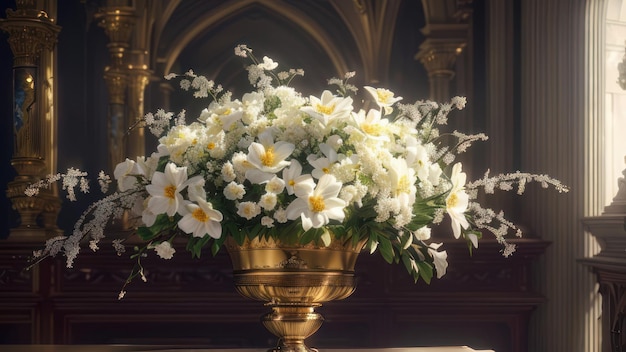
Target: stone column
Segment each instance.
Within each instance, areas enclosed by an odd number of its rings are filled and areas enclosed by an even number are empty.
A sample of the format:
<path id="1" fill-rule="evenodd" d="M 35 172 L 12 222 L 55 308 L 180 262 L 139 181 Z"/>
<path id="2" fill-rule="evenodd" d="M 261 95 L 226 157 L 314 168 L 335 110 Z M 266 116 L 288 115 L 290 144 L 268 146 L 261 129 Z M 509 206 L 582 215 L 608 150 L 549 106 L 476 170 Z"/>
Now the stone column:
<path id="1" fill-rule="evenodd" d="M 581 218 L 595 213 L 597 206 L 593 196 L 597 193 L 595 173 L 599 171 L 595 159 L 598 155 L 593 149 L 599 135 L 592 135 L 602 130 L 594 127 L 600 117 L 594 110 L 594 104 L 604 104 L 604 97 L 595 94 L 600 85 L 592 86 L 591 82 L 603 76 L 597 70 L 598 64 L 592 56 L 596 51 L 591 49 L 601 37 L 601 25 L 592 14 L 602 10 L 601 1 L 527 0 L 521 2 L 520 77 L 521 81 L 520 124 L 521 170 L 538 170 L 559 179 L 570 187 L 570 193 L 557 196 L 548 191 L 527 189 L 527 194 L 521 199 L 519 216 L 533 232 L 552 243 L 542 258 L 535 263 L 536 288 L 548 299 L 533 314 L 529 351 L 572 352 L 599 352 L 600 300 L 593 274 L 576 260 L 597 254 L 598 244 L 584 229 Z"/>
<path id="2" fill-rule="evenodd" d="M 455 70 L 456 58 L 462 51 L 466 44 L 464 40 L 446 39 L 436 39 L 428 38 L 425 42 L 420 45 L 420 49 L 415 58 L 423 64 L 428 72 L 430 89 L 430 99 L 436 101 L 442 102 L 447 101 L 451 98 L 450 93 L 450 83 L 455 75 Z"/>
<path id="3" fill-rule="evenodd" d="M 17 0 L 15 11 L 8 9 L 6 19 L 0 20 L 0 28 L 9 34 L 8 40 L 14 55 L 13 64 L 13 100 L 14 104 L 13 115 L 14 136 L 12 165 L 18 174 L 8 185 L 7 195 L 20 216 L 21 222 L 19 226 L 11 231 L 10 238 L 38 238 L 55 235 L 59 232 L 55 221 L 61 204 L 55 188 L 44 190 L 38 196 L 28 197 L 23 193 L 28 185 L 42 178 L 47 174 L 56 171 L 56 115 L 54 110 L 56 89 L 53 80 L 55 76 L 54 49 L 60 27 L 55 24 L 44 9 L 36 8 L 36 0 Z M 45 3 L 56 12 L 56 0 Z"/>

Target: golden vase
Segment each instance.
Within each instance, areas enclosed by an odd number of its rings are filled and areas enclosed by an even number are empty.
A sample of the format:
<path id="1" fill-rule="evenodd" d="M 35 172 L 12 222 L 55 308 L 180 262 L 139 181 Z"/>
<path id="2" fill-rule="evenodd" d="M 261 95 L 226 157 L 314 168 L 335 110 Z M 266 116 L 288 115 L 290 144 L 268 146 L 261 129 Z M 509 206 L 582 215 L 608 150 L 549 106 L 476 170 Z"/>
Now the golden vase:
<path id="1" fill-rule="evenodd" d="M 305 345 L 304 340 L 317 331 L 323 322 L 323 317 L 314 310 L 324 302 L 343 299 L 351 295 L 356 288 L 354 269 L 357 258 L 364 244 L 363 242 L 355 244 L 350 240 L 343 242 L 336 239 L 327 247 L 310 244 L 305 245 L 293 244 L 286 245 L 272 239 L 247 239 L 241 246 L 230 237 L 225 243 L 232 262 L 235 287 L 239 293 L 248 298 L 263 301 L 271 308 L 270 312 L 261 317 L 262 324 L 279 339 L 277 347 L 270 351 L 316 351 Z"/>

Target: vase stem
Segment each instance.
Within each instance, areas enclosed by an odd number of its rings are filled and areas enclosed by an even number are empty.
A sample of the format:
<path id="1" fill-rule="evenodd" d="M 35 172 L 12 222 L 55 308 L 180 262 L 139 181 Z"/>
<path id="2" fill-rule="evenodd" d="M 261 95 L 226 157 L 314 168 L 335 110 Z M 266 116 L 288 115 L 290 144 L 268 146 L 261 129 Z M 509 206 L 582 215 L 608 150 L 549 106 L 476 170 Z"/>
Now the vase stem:
<path id="1" fill-rule="evenodd" d="M 263 325 L 271 332 L 280 338 L 278 347 L 270 351 L 306 352 L 318 350 L 309 348 L 304 344 L 304 340 L 319 329 L 323 321 L 323 317 L 314 311 L 315 307 L 321 305 L 314 303 L 268 303 L 272 310 L 261 318 Z"/>

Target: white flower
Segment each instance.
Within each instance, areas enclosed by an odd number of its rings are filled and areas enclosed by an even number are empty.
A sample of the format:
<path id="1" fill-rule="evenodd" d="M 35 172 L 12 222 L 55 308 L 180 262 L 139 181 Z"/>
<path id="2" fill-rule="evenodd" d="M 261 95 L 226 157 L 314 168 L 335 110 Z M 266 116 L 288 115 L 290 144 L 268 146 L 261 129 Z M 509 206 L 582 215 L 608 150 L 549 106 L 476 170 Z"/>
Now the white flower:
<path id="1" fill-rule="evenodd" d="M 352 98 L 348 97 L 349 98 L 335 97 L 330 91 L 325 90 L 319 99 L 314 96 L 310 96 L 310 106 L 304 106 L 301 110 L 320 121 L 325 126 L 329 125 L 332 121 L 348 117 L 352 109 Z"/>
<path id="2" fill-rule="evenodd" d="M 310 178 L 310 175 L 301 175 L 302 167 L 298 161 L 294 159 L 291 163 L 290 167 L 283 170 L 283 179 L 285 183 L 285 186 L 289 195 L 293 195 L 295 191 L 294 188 L 298 183 Z"/>
<path id="3" fill-rule="evenodd" d="M 263 59 L 263 63 L 258 64 L 257 66 L 262 69 L 265 70 L 273 70 L 278 67 L 278 63 L 275 62 L 270 58 L 266 56 L 264 56 Z"/>
<path id="4" fill-rule="evenodd" d="M 415 175 L 415 169 L 409 168 L 405 160 L 401 158 L 392 158 L 388 165 L 389 185 L 394 197 L 398 198 L 400 209 L 412 208 L 414 201 L 415 203 L 416 188 L 415 184 L 416 180 Z"/>
<path id="5" fill-rule="evenodd" d="M 186 205 L 188 212 L 178 223 L 178 227 L 186 233 L 190 234 L 194 237 L 203 237 L 207 234 L 213 238 L 220 238 L 222 233 L 222 227 L 220 222 L 222 221 L 223 217 L 222 213 L 212 208 L 212 204 L 202 199 L 194 199 L 198 204 L 190 203 Z"/>
<path id="6" fill-rule="evenodd" d="M 464 187 L 466 179 L 466 174 L 460 171 L 462 167 L 461 163 L 456 163 L 453 167 L 451 177 L 452 187 L 449 194 L 446 199 L 446 210 L 451 219 L 451 224 L 455 238 L 459 238 L 461 233 L 461 228 L 466 229 L 470 226 L 464 214 L 468 207 L 469 203 L 469 197 L 464 190 Z"/>
<path id="7" fill-rule="evenodd" d="M 358 126 L 361 132 L 367 137 L 371 139 L 382 141 L 389 141 L 388 130 L 389 120 L 381 118 L 381 113 L 377 110 L 371 109 L 366 114 L 362 109 L 357 113 L 351 113 Z"/>
<path id="8" fill-rule="evenodd" d="M 416 239 L 422 241 L 426 241 L 430 239 L 431 235 L 431 228 L 427 227 L 428 226 L 424 226 L 420 228 L 413 233 Z"/>
<path id="9" fill-rule="evenodd" d="M 275 207 L 277 203 L 277 195 L 274 193 L 267 193 L 263 195 L 262 195 L 259 201 L 259 206 L 264 209 L 267 210 L 273 210 Z"/>
<path id="10" fill-rule="evenodd" d="M 394 97 L 394 93 L 387 89 L 381 88 L 374 88 L 369 86 L 365 86 L 364 89 L 369 92 L 374 99 L 376 103 L 380 108 L 384 108 L 386 114 L 390 114 L 393 110 L 392 105 L 398 101 L 402 100 L 402 97 Z"/>
<path id="11" fill-rule="evenodd" d="M 224 162 L 221 172 L 224 181 L 229 182 L 235 180 L 236 176 L 233 164 L 229 161 L 225 163 Z"/>
<path id="12" fill-rule="evenodd" d="M 407 155 L 406 159 L 409 166 L 415 169 L 417 173 L 417 177 L 422 181 L 428 180 L 430 169 L 431 163 L 429 158 L 427 149 L 416 141 L 415 138 L 408 138 L 407 143 Z"/>
<path id="13" fill-rule="evenodd" d="M 238 208 L 237 214 L 240 216 L 249 220 L 255 217 L 261 213 L 261 207 L 256 203 L 248 201 L 240 203 L 239 203 L 237 208 Z"/>
<path id="14" fill-rule="evenodd" d="M 179 209 L 179 205 L 183 202 L 183 198 L 180 192 L 186 187 L 187 175 L 187 167 L 177 167 L 172 163 L 168 163 L 165 168 L 165 172 L 155 172 L 152 179 L 152 183 L 146 187 L 147 192 L 152 196 L 148 203 L 148 209 L 153 213 L 158 214 L 167 213 L 168 216 L 173 216 Z"/>
<path id="15" fill-rule="evenodd" d="M 149 209 L 148 206 L 149 201 L 151 198 L 151 196 L 148 196 L 142 203 L 143 209 L 141 213 L 141 220 L 144 225 L 148 227 L 152 226 L 155 222 L 158 214 L 156 214 Z"/>
<path id="16" fill-rule="evenodd" d="M 454 107 L 455 105 L 457 109 L 460 110 L 464 109 L 465 106 L 467 101 L 466 97 L 465 97 L 456 96 L 451 99 L 451 103 Z"/>
<path id="17" fill-rule="evenodd" d="M 224 188 L 223 193 L 226 198 L 230 200 L 233 200 L 242 199 L 246 192 L 244 186 L 233 181 L 232 181 Z"/>
<path id="18" fill-rule="evenodd" d="M 156 251 L 157 255 L 163 259 L 171 259 L 176 251 L 171 245 L 169 241 L 164 241 L 154 247 L 155 252 Z"/>
<path id="19" fill-rule="evenodd" d="M 281 207 L 274 212 L 274 219 L 275 219 L 280 223 L 286 223 L 288 220 L 285 209 Z"/>
<path id="20" fill-rule="evenodd" d="M 295 188 L 295 193 L 298 198 L 291 203 L 286 210 L 288 219 L 294 220 L 300 217 L 302 222 L 303 230 L 308 231 L 311 227 L 319 228 L 329 223 L 330 219 L 343 221 L 345 214 L 343 209 L 346 207 L 346 202 L 337 197 L 341 189 L 342 184 L 336 180 L 334 176 L 328 174 L 321 177 L 316 186 L 312 178 L 303 181 L 298 183 Z"/>
<path id="21" fill-rule="evenodd" d="M 293 144 L 281 141 L 274 143 L 272 135 L 267 131 L 258 136 L 259 143 L 255 142 L 250 145 L 248 149 L 248 162 L 256 168 L 246 172 L 246 178 L 255 183 L 261 183 L 270 179 L 276 173 L 280 171 L 290 163 L 284 159 L 290 156 L 295 147 Z"/>
<path id="22" fill-rule="evenodd" d="M 270 228 L 274 227 L 274 219 L 268 216 L 265 216 L 261 218 L 261 225 L 266 226 L 264 227 Z"/>
<path id="23" fill-rule="evenodd" d="M 320 143 L 319 148 L 326 157 L 323 157 L 315 159 L 313 155 L 311 155 L 306 159 L 315 169 L 310 173 L 313 177 L 318 179 L 325 174 L 329 174 L 333 165 L 337 160 L 338 156 L 334 149 L 325 143 Z"/>
<path id="24" fill-rule="evenodd" d="M 439 185 L 441 175 L 443 171 L 442 170 L 438 163 L 434 163 L 430 165 L 428 179 L 433 186 L 435 186 Z"/>
<path id="25" fill-rule="evenodd" d="M 127 158 L 124 162 L 117 164 L 114 170 L 114 177 L 117 181 L 118 186 L 118 190 L 121 192 L 134 188 L 137 183 L 137 176 L 144 175 L 144 172 L 136 162 Z"/>
<path id="26" fill-rule="evenodd" d="M 282 193 L 285 188 L 285 181 L 281 179 L 276 176 L 273 177 L 268 181 L 265 188 L 266 192 L 269 192 L 277 194 Z"/>
<path id="27" fill-rule="evenodd" d="M 444 276 L 446 272 L 448 264 L 447 259 L 447 251 L 442 251 L 440 252 L 436 250 L 443 244 L 441 243 L 437 244 L 433 242 L 428 249 L 428 253 L 433 257 L 433 261 L 435 268 L 437 272 L 437 277 L 440 278 Z"/>

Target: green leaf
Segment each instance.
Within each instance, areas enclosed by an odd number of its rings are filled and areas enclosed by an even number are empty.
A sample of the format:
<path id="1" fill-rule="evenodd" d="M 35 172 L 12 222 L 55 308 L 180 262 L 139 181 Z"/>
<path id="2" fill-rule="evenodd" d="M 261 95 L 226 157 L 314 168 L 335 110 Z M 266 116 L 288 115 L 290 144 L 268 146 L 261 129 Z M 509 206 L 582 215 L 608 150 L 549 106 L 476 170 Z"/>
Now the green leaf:
<path id="1" fill-rule="evenodd" d="M 137 229 L 137 235 L 144 241 L 149 241 L 153 239 L 159 235 L 154 233 L 148 227 L 142 226 Z"/>
<path id="2" fill-rule="evenodd" d="M 164 172 L 166 166 L 169 161 L 169 156 L 162 156 L 159 160 L 157 166 L 156 171 L 163 172 Z"/>
<path id="3" fill-rule="evenodd" d="M 319 236 L 318 232 L 317 234 L 317 229 L 309 229 L 309 230 L 305 232 L 300 236 L 299 243 L 304 245 L 312 242 L 316 241 Z"/>
<path id="4" fill-rule="evenodd" d="M 422 279 L 429 285 L 433 276 L 433 270 L 432 266 L 428 263 L 421 261 L 417 261 L 416 263 L 419 269 L 419 274 Z"/>
<path id="5" fill-rule="evenodd" d="M 320 237 L 322 241 L 326 247 L 330 245 L 331 241 L 331 236 L 329 232 L 328 231 L 324 231 Z"/>
<path id="6" fill-rule="evenodd" d="M 394 260 L 395 255 L 391 241 L 387 238 L 383 236 L 378 236 L 379 244 L 379 245 L 378 249 L 381 254 L 385 260 L 386 262 L 391 264 Z"/>
<path id="7" fill-rule="evenodd" d="M 370 254 L 374 252 L 377 248 L 379 243 L 376 235 L 372 233 L 370 233 L 370 235 L 366 244 L 365 248 L 366 248 L 369 250 Z"/>

